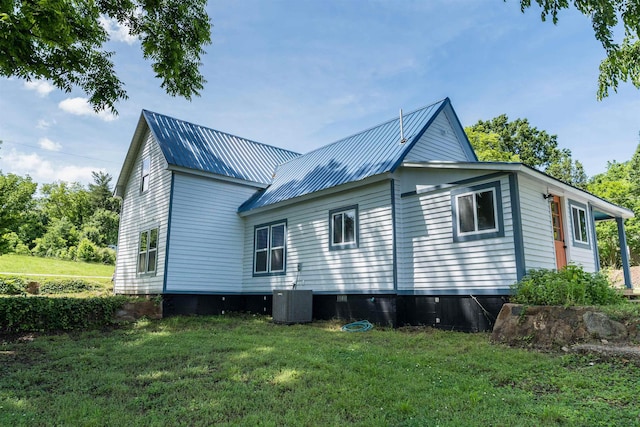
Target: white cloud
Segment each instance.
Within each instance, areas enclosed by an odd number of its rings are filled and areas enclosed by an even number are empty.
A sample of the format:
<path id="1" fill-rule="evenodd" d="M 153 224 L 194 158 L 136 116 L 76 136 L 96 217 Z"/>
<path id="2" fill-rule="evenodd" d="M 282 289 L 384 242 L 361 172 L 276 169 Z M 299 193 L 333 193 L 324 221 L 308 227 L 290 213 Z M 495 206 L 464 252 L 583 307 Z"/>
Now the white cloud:
<path id="1" fill-rule="evenodd" d="M 62 148 L 61 144 L 60 144 L 49 139 L 45 137 L 46 138 L 42 138 L 38 141 L 38 145 L 43 149 L 49 151 L 60 151 Z"/>
<path id="2" fill-rule="evenodd" d="M 56 88 L 48 82 L 44 80 L 31 80 L 24 83 L 25 88 L 30 90 L 34 90 L 42 97 L 46 96 Z"/>
<path id="3" fill-rule="evenodd" d="M 116 41 L 123 42 L 132 45 L 138 38 L 129 34 L 129 28 L 125 26 L 118 23 L 115 19 L 103 16 L 99 17 L 99 22 L 103 28 L 107 31 L 111 40 Z"/>
<path id="4" fill-rule="evenodd" d="M 27 175 L 31 176 L 35 182 L 46 183 L 57 181 L 78 182 L 82 184 L 86 184 L 92 181 L 92 171 L 104 171 L 104 169 L 90 166 L 62 165 L 56 162 L 52 162 L 35 153 L 22 153 L 15 150 L 11 150 L 3 155 L 0 164 L 11 165 L 11 172 L 22 176 Z"/>
<path id="5" fill-rule="evenodd" d="M 87 98 L 77 97 L 75 98 L 68 98 L 62 101 L 58 104 L 59 108 L 68 113 L 76 115 L 81 115 L 96 116 L 104 121 L 113 121 L 118 117 L 105 110 L 101 110 L 100 112 L 96 113 L 90 105 Z"/>
<path id="6" fill-rule="evenodd" d="M 43 119 L 39 119 L 36 126 L 39 129 L 45 130 L 49 128 L 53 125 L 57 123 L 56 122 L 55 120 L 48 121 L 50 120 Z"/>

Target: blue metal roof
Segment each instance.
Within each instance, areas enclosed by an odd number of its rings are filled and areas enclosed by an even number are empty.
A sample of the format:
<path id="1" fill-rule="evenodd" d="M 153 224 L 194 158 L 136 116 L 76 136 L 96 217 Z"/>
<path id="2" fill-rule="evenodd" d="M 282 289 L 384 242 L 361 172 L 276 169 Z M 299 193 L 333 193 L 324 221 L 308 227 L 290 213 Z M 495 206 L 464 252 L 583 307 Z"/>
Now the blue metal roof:
<path id="1" fill-rule="evenodd" d="M 343 184 L 361 180 L 376 175 L 394 171 L 401 163 L 405 156 L 426 130 L 438 114 L 451 101 L 447 98 L 403 116 L 403 126 L 406 143 L 400 143 L 400 121 L 399 117 L 296 158 L 279 166 L 272 184 L 240 206 L 239 212 L 247 211 Z"/>
<path id="2" fill-rule="evenodd" d="M 299 156 L 299 154 L 286 150 L 256 142 L 156 113 L 143 110 L 143 115 L 149 127 L 161 149 L 168 164 L 262 184 L 267 184 L 271 183 L 276 166 Z"/>

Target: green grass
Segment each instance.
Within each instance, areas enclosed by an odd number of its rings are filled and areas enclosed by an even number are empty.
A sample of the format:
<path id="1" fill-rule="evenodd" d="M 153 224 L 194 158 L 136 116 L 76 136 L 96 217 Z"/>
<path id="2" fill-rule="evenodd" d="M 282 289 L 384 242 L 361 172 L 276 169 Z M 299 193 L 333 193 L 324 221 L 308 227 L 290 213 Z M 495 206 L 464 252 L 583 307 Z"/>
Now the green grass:
<path id="1" fill-rule="evenodd" d="M 95 263 L 69 261 L 31 256 L 11 254 L 5 254 L 0 256 L 0 274 L 5 273 L 13 273 L 7 276 L 19 276 L 26 280 L 41 281 L 46 279 L 75 277 L 80 278 L 85 278 L 90 281 L 102 285 L 104 289 L 100 294 L 111 292 L 112 288 L 111 278 L 114 272 L 114 266 Z M 80 296 L 94 296 L 95 293 L 87 293 Z"/>
<path id="2" fill-rule="evenodd" d="M 23 255 L 9 254 L 0 255 L 0 272 L 5 272 L 38 275 L 36 274 L 67 276 L 65 275 L 92 277 L 102 277 L 111 278 L 114 272 L 114 266 L 95 263 L 91 263 L 62 260 Z"/>
<path id="3" fill-rule="evenodd" d="M 468 334 L 420 328 L 396 330 L 378 328 L 364 333 L 342 333 L 337 322 L 318 322 L 308 325 L 283 326 L 270 323 L 268 318 L 251 316 L 169 318 L 156 322 L 142 321 L 124 329 L 36 337 L 30 340 L 12 340 L 0 344 L 0 425 L 84 425 L 117 426 L 126 425 L 163 426 L 168 425 L 365 426 L 469 426 L 638 425 L 640 421 L 640 368 L 630 363 L 605 361 L 580 356 L 545 354 L 489 344 L 487 334 Z"/>

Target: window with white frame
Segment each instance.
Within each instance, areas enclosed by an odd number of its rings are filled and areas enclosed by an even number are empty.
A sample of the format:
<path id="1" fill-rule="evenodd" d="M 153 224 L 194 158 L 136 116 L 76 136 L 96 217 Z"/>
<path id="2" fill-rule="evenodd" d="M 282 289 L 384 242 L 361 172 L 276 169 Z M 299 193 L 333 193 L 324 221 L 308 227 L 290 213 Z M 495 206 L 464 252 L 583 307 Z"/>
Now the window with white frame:
<path id="1" fill-rule="evenodd" d="M 572 201 L 570 201 L 572 225 L 573 237 L 573 242 L 575 246 L 580 246 L 589 247 L 588 222 L 587 210 L 586 206 Z"/>
<path id="2" fill-rule="evenodd" d="M 150 171 L 150 157 L 148 156 L 143 159 L 141 167 L 141 192 L 145 192 L 149 189 Z"/>
<path id="3" fill-rule="evenodd" d="M 254 238 L 254 275 L 271 274 L 284 274 L 286 270 L 286 221 L 279 221 L 274 223 L 256 226 Z"/>
<path id="4" fill-rule="evenodd" d="M 138 267 L 137 272 L 141 274 L 155 273 L 157 261 L 158 237 L 158 228 L 152 228 L 154 229 L 145 230 L 140 233 L 138 259 Z"/>
<path id="5" fill-rule="evenodd" d="M 454 241 L 462 241 L 504 236 L 502 221 L 500 182 L 491 183 L 452 191 L 452 202 L 453 236 Z"/>
<path id="6" fill-rule="evenodd" d="M 329 225 L 330 231 L 330 250 L 358 248 L 358 206 L 356 205 L 330 211 Z"/>

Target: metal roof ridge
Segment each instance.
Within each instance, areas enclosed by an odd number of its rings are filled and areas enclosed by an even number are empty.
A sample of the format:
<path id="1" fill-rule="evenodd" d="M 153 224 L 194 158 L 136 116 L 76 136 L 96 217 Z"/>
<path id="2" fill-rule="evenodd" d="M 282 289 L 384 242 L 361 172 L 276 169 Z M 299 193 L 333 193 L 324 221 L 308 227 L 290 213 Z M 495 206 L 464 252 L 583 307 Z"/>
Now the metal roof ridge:
<path id="1" fill-rule="evenodd" d="M 165 117 L 173 120 L 182 122 L 186 124 L 216 132 L 228 136 L 266 147 L 273 148 L 284 151 L 301 156 L 302 154 L 297 152 L 272 145 L 250 139 L 216 129 L 206 126 L 197 124 L 193 122 L 181 119 L 175 118 L 175 117 L 145 109 L 141 109 L 146 119 L 147 117 L 145 113 L 153 114 Z"/>

